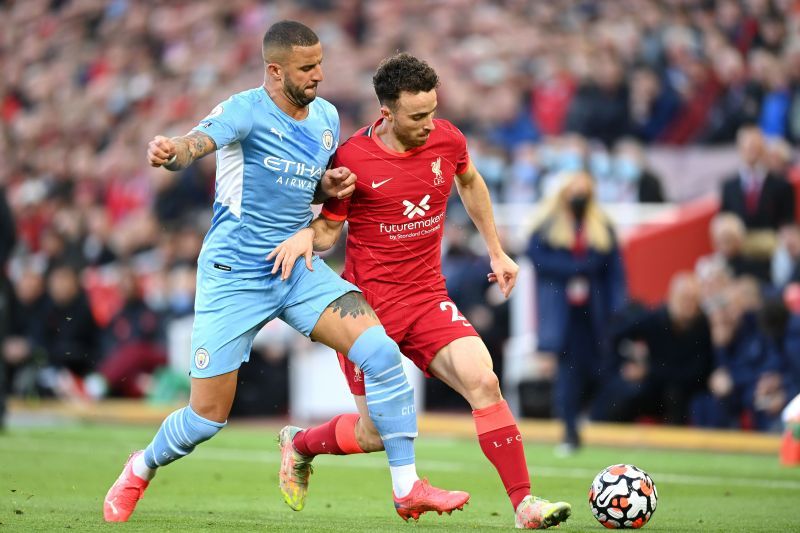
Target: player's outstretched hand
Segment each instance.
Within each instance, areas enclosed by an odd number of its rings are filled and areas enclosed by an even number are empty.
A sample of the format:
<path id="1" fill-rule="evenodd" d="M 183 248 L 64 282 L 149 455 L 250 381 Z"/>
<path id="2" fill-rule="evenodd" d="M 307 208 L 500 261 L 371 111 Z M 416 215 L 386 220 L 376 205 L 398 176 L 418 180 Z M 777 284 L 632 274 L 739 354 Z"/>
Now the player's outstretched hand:
<path id="1" fill-rule="evenodd" d="M 322 191 L 329 199 L 334 197 L 341 199 L 348 197 L 355 191 L 355 184 L 357 179 L 356 174 L 352 173 L 347 167 L 339 167 L 326 170 L 322 177 L 321 184 Z"/>
<path id="2" fill-rule="evenodd" d="M 492 272 L 487 275 L 487 279 L 492 283 L 497 282 L 505 297 L 508 298 L 516 282 L 519 269 L 518 265 L 508 256 L 504 253 L 490 260 Z"/>
<path id="3" fill-rule="evenodd" d="M 147 153 L 148 160 L 151 166 L 158 167 L 162 166 L 168 162 L 176 153 L 176 146 L 170 138 L 162 136 L 155 136 L 149 143 Z"/>
<path id="4" fill-rule="evenodd" d="M 305 256 L 305 266 L 311 271 L 313 271 L 312 262 L 314 231 L 310 226 L 299 231 L 295 234 L 278 245 L 266 258 L 267 261 L 275 259 L 275 262 L 271 272 L 274 276 L 280 268 L 281 271 L 281 280 L 283 281 L 289 278 L 298 257 Z"/>

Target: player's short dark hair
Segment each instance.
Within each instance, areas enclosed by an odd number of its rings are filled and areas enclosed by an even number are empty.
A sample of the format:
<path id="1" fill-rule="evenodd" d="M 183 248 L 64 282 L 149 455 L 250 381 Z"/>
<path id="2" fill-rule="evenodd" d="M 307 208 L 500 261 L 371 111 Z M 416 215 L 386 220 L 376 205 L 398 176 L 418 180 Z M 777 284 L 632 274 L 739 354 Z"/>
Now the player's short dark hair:
<path id="1" fill-rule="evenodd" d="M 265 61 L 270 62 L 275 61 L 275 57 L 270 57 L 275 53 L 290 51 L 295 46 L 312 46 L 318 43 L 319 39 L 316 33 L 308 27 L 300 22 L 288 20 L 283 20 L 272 25 L 267 31 L 264 36 L 262 46 L 262 51 Z"/>
<path id="2" fill-rule="evenodd" d="M 396 105 L 401 93 L 405 91 L 413 94 L 431 91 L 439 85 L 439 79 L 434 69 L 424 61 L 417 58 L 407 53 L 399 53 L 381 61 L 373 77 L 373 85 L 378 99 L 381 105 L 386 105 L 392 108 Z"/>

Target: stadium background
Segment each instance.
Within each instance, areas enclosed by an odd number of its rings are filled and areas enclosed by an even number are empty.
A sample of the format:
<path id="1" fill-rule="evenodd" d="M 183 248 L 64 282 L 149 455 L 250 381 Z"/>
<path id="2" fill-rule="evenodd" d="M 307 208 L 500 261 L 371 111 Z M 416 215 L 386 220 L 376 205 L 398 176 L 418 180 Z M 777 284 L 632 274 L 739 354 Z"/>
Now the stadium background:
<path id="1" fill-rule="evenodd" d="M 325 48 L 325 79 L 319 93 L 339 108 L 343 138 L 377 116 L 370 75 L 381 58 L 404 49 L 428 61 L 440 74 L 439 115 L 457 124 L 468 137 L 471 156 L 490 187 L 503 240 L 523 266 L 519 287 L 508 304 L 483 282 L 488 263 L 480 242 L 456 199 L 449 210 L 443 263 L 454 300 L 486 339 L 512 405 L 525 415 L 549 416 L 548 385 L 536 357 L 536 323 L 532 269 L 523 254 L 536 210 L 564 172 L 583 168 L 595 178 L 597 197 L 618 228 L 631 296 L 650 307 L 663 303 L 671 276 L 712 252 L 708 223 L 717 210 L 720 187 L 741 166 L 734 139 L 740 126 L 756 123 L 767 138 L 765 165 L 799 189 L 794 164 L 794 144 L 800 136 L 800 3 L 788 0 L 467 1 L 403 2 L 345 0 L 197 2 L 102 0 L 0 2 L 0 116 L 0 182 L 9 210 L 0 248 L 8 277 L 4 303 L 13 291 L 20 307 L 4 316 L 2 348 L 13 422 L 25 424 L 31 399 L 50 398 L 102 412 L 105 398 L 143 398 L 168 406 L 184 399 L 196 256 L 209 222 L 215 163 L 210 157 L 179 174 L 149 168 L 143 153 L 153 134 L 182 135 L 229 94 L 262 84 L 263 73 L 259 45 L 266 27 L 283 18 L 299 19 L 317 31 Z M 351 408 L 332 353 L 315 347 L 277 322 L 260 334 L 250 364 L 244 365 L 234 416 L 290 415 L 307 421 Z M 772 274 L 761 286 L 763 295 L 796 322 L 800 311 L 781 295 L 798 259 L 780 234 Z M 424 383 L 417 373 L 418 400 L 429 411 L 465 411 L 465 402 L 434 382 Z M 641 200 L 638 177 L 625 172 L 632 161 L 660 184 L 660 193 Z M 333 265 L 342 263 L 341 246 L 326 257 Z M 752 427 L 745 412 L 740 421 L 745 429 Z M 56 326 L 67 315 L 70 328 Z M 793 379 L 788 361 L 784 378 Z"/>

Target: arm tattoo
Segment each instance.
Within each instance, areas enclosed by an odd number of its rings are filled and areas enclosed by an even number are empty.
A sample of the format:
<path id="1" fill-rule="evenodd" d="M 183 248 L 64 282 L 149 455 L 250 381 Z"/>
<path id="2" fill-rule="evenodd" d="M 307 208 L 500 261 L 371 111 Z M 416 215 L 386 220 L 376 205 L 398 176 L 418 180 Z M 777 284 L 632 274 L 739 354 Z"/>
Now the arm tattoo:
<path id="1" fill-rule="evenodd" d="M 185 136 L 171 138 L 177 147 L 177 157 L 175 163 L 166 167 L 170 170 L 179 170 L 188 167 L 193 162 L 212 152 L 216 149 L 216 145 L 212 138 L 206 134 L 194 131 Z"/>
<path id="2" fill-rule="evenodd" d="M 349 316 L 355 318 L 362 315 L 371 316 L 377 318 L 377 316 L 361 294 L 356 292 L 348 292 L 333 302 L 327 307 L 332 309 L 334 313 L 339 312 L 342 318 Z"/>
<path id="3" fill-rule="evenodd" d="M 215 150 L 216 146 L 212 138 L 206 134 L 199 132 L 192 132 L 186 136 L 185 136 L 192 159 L 195 160 L 200 158 Z"/>

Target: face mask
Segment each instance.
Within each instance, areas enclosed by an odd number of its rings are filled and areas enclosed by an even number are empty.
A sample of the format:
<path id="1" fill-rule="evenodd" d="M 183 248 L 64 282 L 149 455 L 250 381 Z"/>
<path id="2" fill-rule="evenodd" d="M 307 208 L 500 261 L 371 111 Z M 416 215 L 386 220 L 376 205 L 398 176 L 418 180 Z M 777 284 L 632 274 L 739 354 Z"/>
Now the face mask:
<path id="1" fill-rule="evenodd" d="M 607 176 L 611 171 L 611 161 L 607 154 L 600 152 L 595 152 L 590 157 L 590 171 L 595 178 L 602 178 Z"/>
<path id="2" fill-rule="evenodd" d="M 583 163 L 581 155 L 579 153 L 572 151 L 564 151 L 559 155 L 557 164 L 558 170 L 565 172 L 575 172 L 583 169 Z"/>
<path id="3" fill-rule="evenodd" d="M 640 177 L 642 171 L 639 165 L 634 161 L 628 158 L 623 157 L 616 160 L 616 176 L 622 181 L 628 183 L 637 181 Z"/>
<path id="4" fill-rule="evenodd" d="M 569 206 L 575 218 L 579 220 L 582 220 L 584 216 L 587 209 L 589 200 L 587 196 L 580 195 L 570 198 L 569 202 Z"/>

